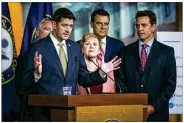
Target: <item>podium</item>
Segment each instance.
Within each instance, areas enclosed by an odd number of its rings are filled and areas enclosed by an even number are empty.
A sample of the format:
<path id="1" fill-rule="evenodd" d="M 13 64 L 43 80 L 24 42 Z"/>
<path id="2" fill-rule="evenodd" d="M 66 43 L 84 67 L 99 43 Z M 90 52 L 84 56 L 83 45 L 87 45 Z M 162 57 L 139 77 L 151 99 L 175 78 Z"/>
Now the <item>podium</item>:
<path id="1" fill-rule="evenodd" d="M 94 122 L 112 121 L 117 120 L 115 112 L 117 113 L 116 110 L 119 110 L 119 114 L 125 118 L 131 114 L 133 117 L 125 120 L 122 119 L 122 123 L 124 121 L 130 121 L 128 120 L 134 121 L 133 116 L 134 117 L 139 117 L 136 115 L 143 114 L 139 116 L 140 118 L 141 116 L 140 121 L 147 121 L 147 109 L 143 109 L 143 105 L 147 105 L 148 103 L 148 98 L 147 94 L 143 93 L 128 93 L 124 94 L 104 94 L 82 95 L 71 95 L 67 96 L 63 95 L 50 95 L 32 94 L 28 96 L 28 105 L 33 106 L 39 106 L 50 107 L 51 121 L 67 121 L 71 122 L 78 121 Z M 106 114 L 114 116 L 113 119 L 111 119 L 107 118 L 102 121 L 98 118 L 106 117 Z M 142 113 L 138 113 L 134 115 L 135 110 L 133 106 L 138 106 Z M 127 108 L 119 107 L 121 106 L 125 106 Z M 124 112 L 125 114 L 121 115 L 121 111 L 122 113 Z M 104 114 L 106 111 L 108 111 L 108 113 Z M 88 118 L 92 118 L 93 119 L 88 119 Z M 89 113 L 94 112 L 91 114 Z M 128 112 L 130 113 L 126 114 Z M 112 115 L 111 113 L 112 110 Z"/>

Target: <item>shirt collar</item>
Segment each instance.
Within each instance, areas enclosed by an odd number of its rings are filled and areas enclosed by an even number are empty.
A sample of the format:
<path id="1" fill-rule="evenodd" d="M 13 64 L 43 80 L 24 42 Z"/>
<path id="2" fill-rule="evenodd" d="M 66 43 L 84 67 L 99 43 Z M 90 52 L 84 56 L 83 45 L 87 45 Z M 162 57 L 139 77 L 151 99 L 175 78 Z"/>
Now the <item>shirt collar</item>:
<path id="1" fill-rule="evenodd" d="M 102 40 L 102 44 L 106 45 L 106 35 Z"/>
<path id="2" fill-rule="evenodd" d="M 145 43 L 150 47 L 151 47 L 153 43 L 154 39 L 153 37 L 149 42 Z M 144 44 L 139 38 L 139 47 L 142 47 L 143 43 Z"/>
<path id="3" fill-rule="evenodd" d="M 57 46 L 59 42 L 53 35 L 54 34 L 50 33 L 50 37 L 55 46 Z M 66 46 L 66 41 L 64 40 L 63 39 L 62 44 L 65 48 Z"/>

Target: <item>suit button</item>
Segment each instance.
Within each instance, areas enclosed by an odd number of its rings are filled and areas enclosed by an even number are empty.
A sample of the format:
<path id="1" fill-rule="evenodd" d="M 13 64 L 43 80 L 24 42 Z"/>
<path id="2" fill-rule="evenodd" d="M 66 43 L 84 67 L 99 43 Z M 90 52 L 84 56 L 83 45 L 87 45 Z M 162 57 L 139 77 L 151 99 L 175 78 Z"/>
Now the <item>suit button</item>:
<path id="1" fill-rule="evenodd" d="M 141 87 L 144 87 L 142 84 Z"/>

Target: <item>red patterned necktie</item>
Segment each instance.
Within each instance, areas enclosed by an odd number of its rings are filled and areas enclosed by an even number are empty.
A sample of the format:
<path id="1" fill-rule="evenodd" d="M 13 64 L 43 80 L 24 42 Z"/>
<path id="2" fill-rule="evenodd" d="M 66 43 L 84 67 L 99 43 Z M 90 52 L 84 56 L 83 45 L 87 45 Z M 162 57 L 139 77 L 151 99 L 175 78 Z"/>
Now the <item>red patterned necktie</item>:
<path id="1" fill-rule="evenodd" d="M 147 44 L 143 44 L 142 46 L 141 55 L 141 65 L 143 72 L 145 67 L 147 59 L 146 47 L 148 47 L 148 45 Z"/>
<path id="2" fill-rule="evenodd" d="M 102 84 L 99 85 L 90 87 L 90 90 L 91 94 L 98 94 L 102 93 Z M 102 62 L 102 58 L 104 57 L 104 52 L 101 46 L 100 49 L 100 53 L 97 57 L 97 61 L 98 60 Z"/>

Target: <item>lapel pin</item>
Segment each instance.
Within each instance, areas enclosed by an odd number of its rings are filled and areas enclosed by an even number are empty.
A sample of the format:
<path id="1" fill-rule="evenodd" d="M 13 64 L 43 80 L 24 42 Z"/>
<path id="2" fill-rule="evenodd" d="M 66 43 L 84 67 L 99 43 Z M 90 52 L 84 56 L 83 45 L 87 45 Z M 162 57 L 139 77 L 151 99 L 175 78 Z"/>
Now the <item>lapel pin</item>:
<path id="1" fill-rule="evenodd" d="M 72 45 L 68 44 L 69 47 Z"/>

